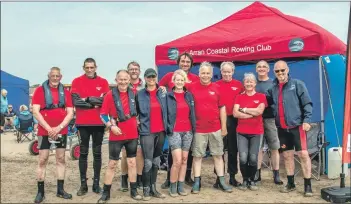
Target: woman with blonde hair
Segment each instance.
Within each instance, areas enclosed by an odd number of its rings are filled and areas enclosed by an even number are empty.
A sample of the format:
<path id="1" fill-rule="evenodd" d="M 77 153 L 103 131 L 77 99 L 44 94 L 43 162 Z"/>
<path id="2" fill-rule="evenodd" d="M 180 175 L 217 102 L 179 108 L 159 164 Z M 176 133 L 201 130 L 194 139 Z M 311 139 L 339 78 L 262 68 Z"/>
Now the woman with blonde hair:
<path id="1" fill-rule="evenodd" d="M 179 195 L 185 196 L 189 194 L 184 189 L 184 183 L 187 166 L 188 155 L 192 143 L 193 135 L 195 131 L 195 113 L 193 96 L 185 87 L 185 83 L 188 83 L 187 74 L 182 70 L 176 70 L 172 76 L 172 80 L 175 85 L 170 92 L 167 93 L 167 113 L 168 117 L 167 132 L 171 154 L 168 156 L 173 158 L 173 163 L 170 172 L 170 185 L 169 192 L 170 196 L 175 197 Z"/>

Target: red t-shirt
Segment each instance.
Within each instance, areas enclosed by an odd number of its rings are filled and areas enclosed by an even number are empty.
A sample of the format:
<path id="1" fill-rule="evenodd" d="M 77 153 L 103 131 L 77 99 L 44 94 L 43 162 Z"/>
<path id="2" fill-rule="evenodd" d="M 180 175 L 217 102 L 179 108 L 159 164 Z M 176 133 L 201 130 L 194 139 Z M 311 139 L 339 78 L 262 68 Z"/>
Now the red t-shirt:
<path id="1" fill-rule="evenodd" d="M 85 74 L 79 77 L 78 77 L 73 80 L 71 89 L 71 93 L 75 93 L 79 95 L 81 98 L 85 98 L 93 96 L 94 97 L 101 97 L 103 93 L 104 94 L 105 94 L 110 90 L 109 87 L 107 80 L 101 77 L 97 76 L 94 78 L 88 78 Z M 103 123 L 100 118 L 100 108 L 84 109 L 82 109 L 78 107 L 76 107 L 76 125 L 99 125 L 99 126 L 103 125 Z"/>
<path id="2" fill-rule="evenodd" d="M 159 86 L 166 86 L 170 90 L 175 86 L 172 80 L 172 79 L 174 72 L 169 72 L 158 82 Z M 188 88 L 189 84 L 200 81 L 199 76 L 198 76 L 194 74 L 189 72 L 187 76 L 189 80 L 189 83 L 187 83 L 186 82 L 185 87 Z"/>
<path id="3" fill-rule="evenodd" d="M 176 108 L 176 119 L 174 129 L 173 131 L 176 132 L 184 132 L 191 131 L 191 124 L 189 116 L 190 116 L 190 109 L 185 99 L 185 93 L 178 93 L 174 92 L 174 93 L 176 100 L 177 107 Z"/>
<path id="4" fill-rule="evenodd" d="M 131 84 L 132 89 L 134 93 L 134 94 L 138 94 L 137 93 L 141 88 L 143 88 L 143 83 L 141 79 L 139 79 L 139 81 L 137 83 L 133 84 Z"/>
<path id="5" fill-rule="evenodd" d="M 220 80 L 216 82 L 220 87 L 220 92 L 223 98 L 223 101 L 226 107 L 226 111 L 228 116 L 233 115 L 233 110 L 235 98 L 237 95 L 244 91 L 244 88 L 241 82 L 237 80 L 233 79 L 229 82 L 227 82 L 223 80 Z"/>
<path id="6" fill-rule="evenodd" d="M 157 97 L 157 89 L 156 89 L 152 91 L 148 91 L 150 95 L 150 133 L 155 133 L 160 132 L 165 130 L 163 122 L 162 112 L 161 105 L 158 100 Z"/>
<path id="7" fill-rule="evenodd" d="M 193 95 L 195 104 L 196 126 L 196 133 L 208 133 L 215 132 L 221 129 L 220 118 L 220 113 L 219 109 L 224 106 L 223 100 L 220 94 L 219 87 L 216 83 L 212 83 L 208 85 L 203 85 L 199 82 L 195 82 L 189 86 L 189 90 Z"/>
<path id="8" fill-rule="evenodd" d="M 246 134 L 262 134 L 264 133 L 263 120 L 262 115 L 261 115 L 251 118 L 244 119 L 240 118 L 238 120 L 237 132 L 239 133 Z M 255 95 L 249 96 L 245 93 L 241 94 L 238 95 L 235 100 L 235 104 L 239 104 L 241 109 L 242 108 L 257 108 L 262 102 L 267 108 L 267 102 L 266 97 L 264 94 L 255 92 L 257 93 L 253 94 Z"/>
<path id="9" fill-rule="evenodd" d="M 111 141 L 118 141 L 134 139 L 138 138 L 137 124 L 137 120 L 135 116 L 123 122 L 118 122 L 117 126 L 121 129 L 122 134 L 120 135 L 116 135 L 111 131 L 110 130 L 109 139 Z M 109 91 L 106 95 L 103 102 L 100 112 L 101 115 L 109 115 L 110 117 L 115 119 L 118 116 L 113 97 L 112 92 L 113 91 Z M 126 115 L 130 113 L 128 94 L 127 92 L 120 92 L 120 99 L 122 103 L 124 114 Z"/>
<path id="10" fill-rule="evenodd" d="M 40 112 L 46 122 L 53 128 L 61 124 L 67 114 L 66 110 L 62 108 L 58 108 L 54 109 L 48 109 L 40 110 Z M 46 104 L 45 101 L 44 90 L 42 86 L 39 86 L 34 92 L 32 99 L 32 104 L 35 105 L 35 104 L 40 105 L 40 109 L 45 108 Z M 54 88 L 50 87 L 52 98 L 53 100 L 53 104 L 59 104 L 59 93 L 58 88 Z M 73 107 L 72 103 L 72 99 L 69 91 L 65 89 L 64 91 L 65 97 L 65 106 L 68 107 Z M 48 133 L 44 127 L 42 127 L 39 123 L 38 130 L 38 135 L 41 136 L 48 136 Z M 67 134 L 68 132 L 68 125 L 61 130 L 59 134 Z"/>
<path id="11" fill-rule="evenodd" d="M 281 128 L 287 129 L 288 128 L 286 124 L 286 122 L 284 116 L 285 116 L 283 102 L 283 95 L 282 90 L 285 83 L 279 83 L 279 88 L 278 103 L 279 119 Z"/>

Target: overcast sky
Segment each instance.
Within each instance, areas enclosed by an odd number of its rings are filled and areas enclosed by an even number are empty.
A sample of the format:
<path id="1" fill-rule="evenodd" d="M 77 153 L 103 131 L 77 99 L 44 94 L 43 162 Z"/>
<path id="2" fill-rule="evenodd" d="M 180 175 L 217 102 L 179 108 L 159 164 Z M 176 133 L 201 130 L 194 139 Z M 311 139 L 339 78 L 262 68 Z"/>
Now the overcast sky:
<path id="1" fill-rule="evenodd" d="M 151 2 L 74 2 L 70 3 L 64 2 L 1 2 L 1 69 L 12 74 L 29 80 L 31 85 L 45 81 L 47 72 L 51 66 L 59 66 L 64 76 L 62 82 L 69 83 L 76 77 L 83 73 L 81 68 L 85 57 L 92 57 L 96 59 L 98 64 L 98 73 L 112 83 L 117 70 L 125 68 L 129 61 L 134 60 L 140 62 L 143 70 L 150 67 L 155 67 L 155 46 L 178 38 L 213 24 L 244 8 L 253 2 Z M 304 18 L 325 28 L 346 43 L 349 12 L 349 2 L 263 2 L 267 5 L 274 7 L 286 14 Z"/>

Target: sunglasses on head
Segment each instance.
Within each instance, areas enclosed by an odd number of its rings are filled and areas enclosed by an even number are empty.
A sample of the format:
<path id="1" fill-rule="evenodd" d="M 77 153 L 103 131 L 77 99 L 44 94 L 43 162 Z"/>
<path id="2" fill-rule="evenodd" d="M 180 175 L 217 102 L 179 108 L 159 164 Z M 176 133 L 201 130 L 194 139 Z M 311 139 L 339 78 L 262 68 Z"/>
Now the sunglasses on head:
<path id="1" fill-rule="evenodd" d="M 278 70 L 274 70 L 275 72 L 276 73 L 280 73 L 278 72 L 284 73 L 286 69 L 282 69 Z"/>

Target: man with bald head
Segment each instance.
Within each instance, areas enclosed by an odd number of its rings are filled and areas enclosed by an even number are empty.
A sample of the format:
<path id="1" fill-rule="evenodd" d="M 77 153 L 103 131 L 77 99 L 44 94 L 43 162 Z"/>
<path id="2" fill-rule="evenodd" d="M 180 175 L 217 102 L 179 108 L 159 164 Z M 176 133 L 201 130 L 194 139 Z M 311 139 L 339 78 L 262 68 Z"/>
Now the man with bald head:
<path id="1" fill-rule="evenodd" d="M 306 131 L 309 131 L 311 127 L 310 125 L 312 114 L 312 102 L 307 89 L 304 83 L 298 79 L 294 79 L 289 76 L 289 67 L 285 61 L 279 60 L 274 64 L 274 71 L 276 78 L 273 83 L 272 88 L 267 91 L 267 100 L 270 105 L 272 105 L 279 136 L 281 151 L 283 155 L 288 181 L 287 185 L 280 191 L 284 193 L 296 190 L 294 179 L 294 150 L 296 151 L 301 161 L 301 164 L 304 177 L 304 196 L 308 197 L 312 197 L 311 176 L 311 162 L 307 148 L 307 138 Z"/>

